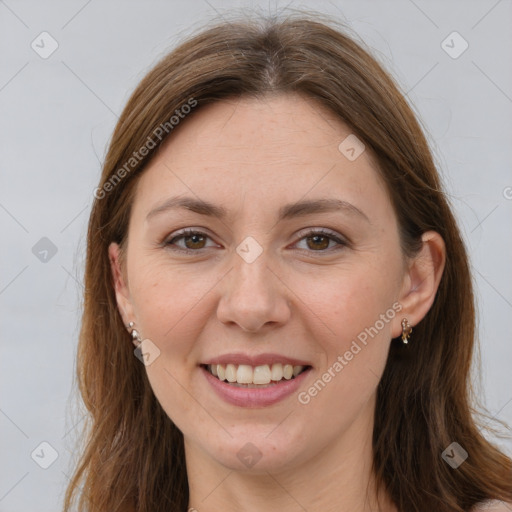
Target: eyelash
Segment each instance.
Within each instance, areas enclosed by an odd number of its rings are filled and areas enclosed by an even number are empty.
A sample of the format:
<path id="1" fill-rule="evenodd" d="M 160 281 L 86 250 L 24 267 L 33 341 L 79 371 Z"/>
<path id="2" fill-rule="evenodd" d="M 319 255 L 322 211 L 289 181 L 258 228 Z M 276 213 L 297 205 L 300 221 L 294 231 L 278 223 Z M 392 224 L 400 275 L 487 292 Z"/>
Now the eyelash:
<path id="1" fill-rule="evenodd" d="M 177 247 L 172 247 L 176 240 L 195 235 L 199 235 L 203 237 L 210 238 L 206 233 L 196 230 L 188 228 L 177 233 L 171 238 L 164 242 L 164 245 L 171 248 L 172 250 L 188 254 L 200 252 L 208 248 L 196 249 L 196 250 Z M 331 231 L 323 229 L 312 229 L 302 234 L 298 241 L 314 236 L 321 236 L 329 238 L 332 241 L 336 242 L 339 245 L 333 250 L 338 250 L 349 245 L 348 241 L 341 238 Z M 329 249 L 315 251 L 313 250 L 306 250 L 307 252 L 314 253 L 325 253 L 330 252 L 334 249 Z"/>

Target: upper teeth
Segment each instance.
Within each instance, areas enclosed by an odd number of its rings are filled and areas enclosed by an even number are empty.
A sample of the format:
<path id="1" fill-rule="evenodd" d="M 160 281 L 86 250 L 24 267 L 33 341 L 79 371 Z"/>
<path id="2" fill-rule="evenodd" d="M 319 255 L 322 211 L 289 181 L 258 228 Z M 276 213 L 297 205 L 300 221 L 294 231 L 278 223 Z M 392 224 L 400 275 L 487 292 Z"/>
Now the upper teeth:
<path id="1" fill-rule="evenodd" d="M 208 365 L 208 369 L 213 375 L 218 377 L 222 381 L 226 380 L 231 383 L 248 384 L 268 384 L 272 381 L 279 381 L 283 379 L 289 380 L 303 371 L 304 366 L 294 366 L 287 364 L 276 363 L 271 365 L 266 364 L 254 367 L 244 364 L 240 365 L 230 364 L 225 365 L 221 364 Z"/>

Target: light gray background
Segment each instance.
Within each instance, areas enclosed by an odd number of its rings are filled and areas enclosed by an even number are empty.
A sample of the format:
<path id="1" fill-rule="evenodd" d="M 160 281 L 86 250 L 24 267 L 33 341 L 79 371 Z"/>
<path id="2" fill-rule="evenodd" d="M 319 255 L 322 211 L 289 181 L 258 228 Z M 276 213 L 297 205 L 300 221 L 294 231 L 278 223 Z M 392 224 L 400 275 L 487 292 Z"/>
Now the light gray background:
<path id="1" fill-rule="evenodd" d="M 276 11 L 276 3 L 210 0 L 162 1 L 34 1 L 0 0 L 0 171 L 0 223 L 2 231 L 0 278 L 1 324 L 1 390 L 0 413 L 1 445 L 0 512 L 58 511 L 72 460 L 74 436 L 80 431 L 82 414 L 73 405 L 74 356 L 76 352 L 86 223 L 105 150 L 114 125 L 131 91 L 149 68 L 182 36 L 232 7 L 259 7 L 264 11 Z M 509 320 L 512 314 L 512 242 L 511 238 L 512 196 L 512 61 L 511 0 L 451 1 L 344 1 L 290 2 L 291 7 L 310 7 L 344 20 L 367 42 L 402 85 L 423 120 L 470 251 L 478 299 L 483 374 L 481 394 L 491 414 L 512 424 L 512 349 Z M 46 440 L 60 455 L 46 471 L 31 458 L 31 452 Z M 60 47 L 45 60 L 30 47 L 43 30 L 49 32 Z M 469 43 L 469 48 L 455 60 L 440 45 L 455 30 Z M 31 250 L 43 236 L 55 245 L 58 253 L 42 262 Z M 39 462 L 49 461 L 50 450 L 38 448 Z M 505 450 L 512 452 L 511 442 L 501 442 Z"/>

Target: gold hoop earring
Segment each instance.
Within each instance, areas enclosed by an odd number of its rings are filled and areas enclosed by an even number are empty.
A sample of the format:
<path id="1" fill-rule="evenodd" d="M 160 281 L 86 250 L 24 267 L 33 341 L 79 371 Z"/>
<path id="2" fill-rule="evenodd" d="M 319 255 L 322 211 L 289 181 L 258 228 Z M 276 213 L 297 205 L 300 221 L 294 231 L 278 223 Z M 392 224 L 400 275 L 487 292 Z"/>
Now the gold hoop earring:
<path id="1" fill-rule="evenodd" d="M 401 335 L 403 344 L 407 344 L 410 336 L 412 332 L 412 328 L 407 319 L 403 318 L 401 322 L 402 329 L 402 333 Z"/>

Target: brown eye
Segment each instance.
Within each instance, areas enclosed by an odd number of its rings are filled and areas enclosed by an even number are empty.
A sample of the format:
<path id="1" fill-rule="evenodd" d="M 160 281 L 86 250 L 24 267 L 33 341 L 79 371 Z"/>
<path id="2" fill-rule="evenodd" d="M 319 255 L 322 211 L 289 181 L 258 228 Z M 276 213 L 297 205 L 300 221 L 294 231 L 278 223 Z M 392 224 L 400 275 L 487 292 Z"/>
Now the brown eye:
<path id="1" fill-rule="evenodd" d="M 205 237 L 199 234 L 191 234 L 193 235 L 182 236 L 185 241 L 185 246 L 189 249 L 200 249 L 204 247 L 205 239 Z"/>
<path id="2" fill-rule="evenodd" d="M 330 240 L 327 236 L 321 235 L 316 234 L 316 235 L 309 236 L 305 239 L 308 240 L 308 247 L 313 250 L 323 250 L 328 248 L 330 241 Z"/>
<path id="3" fill-rule="evenodd" d="M 300 248 L 310 252 L 325 253 L 329 253 L 333 250 L 342 249 L 350 244 L 334 232 L 327 231 L 324 229 L 317 229 L 304 233 L 304 236 L 299 240 L 298 244 L 305 240 L 306 247 Z"/>
<path id="4" fill-rule="evenodd" d="M 185 230 L 168 240 L 164 245 L 186 252 L 197 252 L 208 247 L 207 242 L 210 237 L 204 233 L 192 230 Z"/>

